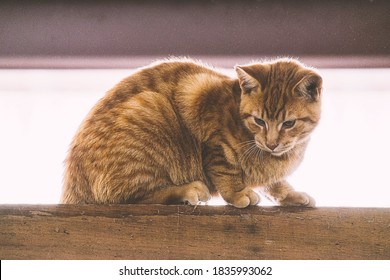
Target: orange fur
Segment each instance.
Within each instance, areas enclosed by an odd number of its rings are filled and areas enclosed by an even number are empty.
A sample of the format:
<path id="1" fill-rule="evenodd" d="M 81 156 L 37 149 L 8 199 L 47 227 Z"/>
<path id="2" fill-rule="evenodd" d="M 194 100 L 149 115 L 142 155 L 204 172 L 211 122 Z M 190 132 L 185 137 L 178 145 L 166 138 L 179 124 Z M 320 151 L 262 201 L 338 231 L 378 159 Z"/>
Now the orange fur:
<path id="1" fill-rule="evenodd" d="M 238 79 L 233 79 L 196 62 L 187 60 L 165 61 L 143 68 L 118 84 L 99 101 L 86 118 L 73 140 L 67 157 L 62 198 L 62 203 L 161 203 L 166 204 L 186 202 L 193 204 L 208 200 L 211 193 L 218 193 L 229 203 L 237 207 L 244 207 L 259 203 L 259 196 L 253 189 L 257 187 L 266 195 L 281 205 L 297 205 L 314 206 L 314 200 L 306 194 L 294 191 L 284 178 L 293 172 L 302 159 L 310 134 L 320 119 L 321 78 L 317 73 L 294 60 L 281 60 L 236 67 Z"/>

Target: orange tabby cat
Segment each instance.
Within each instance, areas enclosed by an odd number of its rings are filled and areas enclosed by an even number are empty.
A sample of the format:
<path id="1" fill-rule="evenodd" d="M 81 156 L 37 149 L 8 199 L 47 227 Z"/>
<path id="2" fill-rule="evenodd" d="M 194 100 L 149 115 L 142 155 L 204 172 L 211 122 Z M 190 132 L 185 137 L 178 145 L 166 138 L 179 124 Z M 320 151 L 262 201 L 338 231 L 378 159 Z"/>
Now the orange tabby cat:
<path id="1" fill-rule="evenodd" d="M 317 73 L 294 60 L 282 59 L 264 63 L 258 63 L 235 67 L 238 79 L 233 79 L 196 62 L 187 60 L 165 61 L 141 69 L 115 86 L 91 111 L 77 133 L 72 143 L 67 157 L 62 198 L 62 203 L 151 203 L 172 204 L 186 202 L 193 205 L 210 199 L 210 193 L 218 193 L 230 204 L 240 208 L 259 203 L 259 196 L 253 189 L 257 187 L 265 195 L 280 205 L 315 206 L 314 200 L 305 193 L 297 192 L 285 181 L 285 177 L 293 172 L 302 160 L 310 135 L 320 119 L 320 98 L 322 79 Z"/>

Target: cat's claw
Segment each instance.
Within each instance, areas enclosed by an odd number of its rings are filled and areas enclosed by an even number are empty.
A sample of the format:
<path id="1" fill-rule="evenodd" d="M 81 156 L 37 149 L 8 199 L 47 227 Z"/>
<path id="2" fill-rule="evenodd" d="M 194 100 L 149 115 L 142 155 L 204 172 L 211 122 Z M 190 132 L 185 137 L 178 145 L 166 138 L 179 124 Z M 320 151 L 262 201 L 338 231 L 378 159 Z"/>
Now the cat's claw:
<path id="1" fill-rule="evenodd" d="M 260 197 L 256 192 L 249 188 L 245 188 L 245 189 L 241 191 L 234 194 L 234 197 L 231 203 L 234 206 L 238 208 L 244 208 L 249 206 L 250 205 L 257 205 L 260 201 Z"/>
<path id="2" fill-rule="evenodd" d="M 315 207 L 316 202 L 315 201 L 312 197 L 307 194 L 303 192 L 290 191 L 288 194 L 282 201 L 278 201 L 281 206 L 298 206 L 311 207 Z"/>

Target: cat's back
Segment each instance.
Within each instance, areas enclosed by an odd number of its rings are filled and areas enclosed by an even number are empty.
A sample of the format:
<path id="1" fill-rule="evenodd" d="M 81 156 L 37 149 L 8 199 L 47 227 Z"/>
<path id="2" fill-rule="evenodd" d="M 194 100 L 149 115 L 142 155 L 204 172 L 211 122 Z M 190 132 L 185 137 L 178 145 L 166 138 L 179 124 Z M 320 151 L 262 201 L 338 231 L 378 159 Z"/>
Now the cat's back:
<path id="1" fill-rule="evenodd" d="M 205 92 L 211 87 L 231 79 L 210 67 L 200 62 L 185 58 L 173 58 L 152 63 L 148 66 L 140 68 L 132 74 L 121 81 L 110 90 L 106 94 L 91 110 L 78 131 L 95 130 L 97 125 L 101 126 L 104 119 L 109 120 L 121 110 L 128 105 L 131 99 L 145 99 L 143 103 L 147 107 L 146 103 L 150 102 L 147 92 L 155 94 L 159 104 L 163 104 L 169 102 L 174 99 L 179 100 L 188 98 L 192 101 L 199 96 L 202 91 Z M 137 97 L 142 92 L 142 97 Z M 103 123 L 108 124 L 110 120 Z"/>
<path id="2" fill-rule="evenodd" d="M 182 82 L 191 79 L 191 77 L 204 74 L 211 76 L 223 76 L 208 66 L 196 61 L 188 59 L 169 59 L 171 60 L 158 61 L 146 67 L 141 68 L 131 75 L 123 80 L 114 87 L 112 91 L 118 94 L 122 93 L 127 95 L 130 97 L 135 94 L 146 91 L 151 91 L 165 94 L 169 93 L 178 88 Z"/>

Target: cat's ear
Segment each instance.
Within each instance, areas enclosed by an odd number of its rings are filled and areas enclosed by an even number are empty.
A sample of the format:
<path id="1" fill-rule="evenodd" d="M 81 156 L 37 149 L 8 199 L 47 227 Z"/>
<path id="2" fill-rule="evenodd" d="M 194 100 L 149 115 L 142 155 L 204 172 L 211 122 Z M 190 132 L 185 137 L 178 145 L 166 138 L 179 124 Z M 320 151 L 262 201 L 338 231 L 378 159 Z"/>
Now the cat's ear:
<path id="1" fill-rule="evenodd" d="M 311 73 L 307 74 L 296 84 L 295 89 L 296 93 L 300 96 L 306 97 L 307 98 L 312 101 L 317 101 L 320 97 L 322 89 L 322 79 L 319 75 L 314 72 L 309 72 Z"/>
<path id="2" fill-rule="evenodd" d="M 254 72 L 249 67 L 241 66 L 235 66 L 235 70 L 237 74 L 240 86 L 241 89 L 243 93 L 248 94 L 250 93 L 261 86 L 259 82 L 254 76 L 252 72 Z"/>

